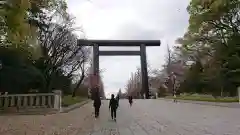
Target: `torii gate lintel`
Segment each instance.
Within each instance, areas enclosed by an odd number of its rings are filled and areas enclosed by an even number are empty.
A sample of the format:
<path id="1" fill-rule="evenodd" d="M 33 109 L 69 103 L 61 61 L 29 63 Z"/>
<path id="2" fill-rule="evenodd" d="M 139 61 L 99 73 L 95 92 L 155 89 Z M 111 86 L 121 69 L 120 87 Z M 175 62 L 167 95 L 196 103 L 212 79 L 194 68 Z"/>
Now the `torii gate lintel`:
<path id="1" fill-rule="evenodd" d="M 93 74 L 96 76 L 100 75 L 99 74 L 99 56 L 127 56 L 125 55 L 132 56 L 140 56 L 141 65 L 142 89 L 141 91 L 146 94 L 145 95 L 146 99 L 150 98 L 149 97 L 149 91 L 148 74 L 147 67 L 146 50 L 146 46 L 160 46 L 161 43 L 160 40 L 78 40 L 78 45 L 87 46 L 93 46 Z M 140 51 L 99 51 L 99 46 L 106 46 L 110 47 L 117 46 L 123 46 L 127 47 L 132 46 L 140 46 Z"/>

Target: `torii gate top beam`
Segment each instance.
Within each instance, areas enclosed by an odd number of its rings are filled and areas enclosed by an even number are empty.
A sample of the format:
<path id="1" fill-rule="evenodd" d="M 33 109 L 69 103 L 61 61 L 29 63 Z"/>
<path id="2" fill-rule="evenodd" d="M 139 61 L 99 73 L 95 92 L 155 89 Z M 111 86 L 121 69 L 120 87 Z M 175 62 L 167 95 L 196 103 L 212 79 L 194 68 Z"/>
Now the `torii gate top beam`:
<path id="1" fill-rule="evenodd" d="M 90 40 L 78 39 L 77 43 L 78 45 L 87 46 L 94 46 L 92 45 L 97 44 L 99 46 L 123 46 L 127 47 L 134 46 L 139 46 L 143 44 L 146 46 L 160 46 L 161 42 L 160 40 Z"/>

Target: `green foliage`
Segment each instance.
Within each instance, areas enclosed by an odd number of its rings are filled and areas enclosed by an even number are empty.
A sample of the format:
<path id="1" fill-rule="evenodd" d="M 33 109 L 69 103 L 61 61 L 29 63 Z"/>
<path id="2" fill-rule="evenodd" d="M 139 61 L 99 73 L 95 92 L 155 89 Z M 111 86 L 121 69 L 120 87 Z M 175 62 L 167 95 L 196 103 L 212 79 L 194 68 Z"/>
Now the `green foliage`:
<path id="1" fill-rule="evenodd" d="M 77 97 L 73 97 L 70 95 L 66 95 L 68 96 L 63 96 L 62 102 L 62 106 L 68 106 L 78 103 L 88 100 L 87 99 L 86 97 L 75 96 Z"/>
<path id="2" fill-rule="evenodd" d="M 161 86 L 158 90 L 157 94 L 158 92 L 158 97 L 163 97 L 167 96 L 167 88 L 165 88 Z"/>
<path id="3" fill-rule="evenodd" d="M 20 1 L 12 0 L 7 0 L 3 6 L 3 8 L 0 13 L 1 16 L 3 20 L 2 21 L 5 25 L 7 29 L 5 29 L 6 35 L 7 40 L 8 40 L 14 43 L 19 43 L 23 41 L 21 40 L 25 40 L 25 36 L 28 35 L 29 35 L 29 25 L 25 22 L 27 17 L 27 12 L 25 11 L 29 8 L 30 4 L 28 0 L 18 0 Z"/>
<path id="4" fill-rule="evenodd" d="M 44 18 L 45 20 L 49 16 L 50 18 L 49 13 L 58 13 L 58 15 L 66 17 L 67 15 L 66 11 L 67 7 L 65 0 L 6 0 L 2 6 L 0 10 L 1 36 L 1 43 L 6 43 L 16 45 L 29 45 L 25 43 L 28 43 L 33 40 L 36 41 L 37 36 L 37 32 L 40 25 L 41 24 L 43 25 L 44 23 L 38 23 L 40 22 L 44 22 Z M 7 45 L 5 44 L 0 44 L 3 45 Z"/>
<path id="5" fill-rule="evenodd" d="M 50 92 L 55 89 L 59 89 L 63 91 L 64 94 L 70 94 L 66 92 L 71 92 L 71 90 L 72 78 L 68 76 L 65 75 L 63 70 L 59 69 L 55 70 L 47 70 L 48 68 L 52 66 L 53 65 L 49 65 L 49 63 L 46 63 L 44 58 L 41 58 L 37 60 L 34 65 L 41 73 L 44 77 L 46 81 L 46 88 L 40 91 L 45 92 Z"/>
<path id="6" fill-rule="evenodd" d="M 49 92 L 53 89 L 60 89 L 64 91 L 70 91 L 71 89 L 72 76 L 65 73 L 61 64 L 56 66 L 56 63 L 54 66 L 54 60 L 49 60 L 49 56 L 45 54 L 40 45 L 38 44 L 41 37 L 40 31 L 43 31 L 50 27 L 53 18 L 60 18 L 63 20 L 68 20 L 70 15 L 66 12 L 67 6 L 65 0 L 7 0 L 1 5 L 0 14 L 0 36 L 0 59 L 2 64 L 2 68 L 0 70 L 0 91 L 3 91 L 13 93 L 27 93 L 31 89 L 36 89 L 40 92 Z M 51 34 L 47 32 L 43 34 Z M 61 55 L 65 53 L 63 52 Z"/>
<path id="7" fill-rule="evenodd" d="M 204 92 L 202 91 L 203 85 L 202 78 L 203 68 L 200 62 L 199 61 L 195 61 L 197 62 L 193 64 L 185 74 L 186 74 L 185 79 L 180 86 L 180 91 L 186 92 L 190 93 L 194 91 L 195 92 L 200 93 Z M 188 88 L 191 87 L 191 89 Z"/>
<path id="8" fill-rule="evenodd" d="M 2 67 L 0 70 L 0 91 L 12 93 L 27 93 L 30 89 L 39 88 L 44 89 L 45 84 L 45 80 L 40 71 L 37 69 L 32 65 L 32 61 L 29 56 L 29 53 L 25 51 L 27 50 L 16 48 L 12 48 L 0 47 L 0 59 L 2 63 Z"/>
<path id="9" fill-rule="evenodd" d="M 83 85 L 81 85 L 76 91 L 76 96 L 87 97 L 88 97 L 88 87 Z"/>
<path id="10" fill-rule="evenodd" d="M 60 89 L 64 92 L 69 91 L 71 91 L 72 78 L 69 77 L 65 75 L 64 74 L 62 70 L 59 70 L 55 71 L 55 72 L 51 74 L 51 85 L 49 87 L 54 90 L 55 89 Z"/>
<path id="11" fill-rule="evenodd" d="M 187 9 L 190 15 L 188 31 L 185 33 L 184 37 L 177 40 L 178 43 L 182 44 L 182 50 L 187 51 L 187 53 L 192 60 L 201 64 L 202 66 L 202 71 L 198 70 L 194 70 L 192 69 L 198 65 L 196 64 L 192 65 L 186 75 L 185 80 L 182 84 L 180 88 L 189 90 L 193 92 L 206 93 L 210 93 L 214 95 L 220 95 L 223 93 L 227 93 L 232 96 L 236 95 L 236 89 L 240 84 L 240 77 L 239 79 L 240 71 L 240 37 L 240 13 L 239 15 L 240 9 L 240 1 L 238 0 L 192 0 L 190 4 Z"/>

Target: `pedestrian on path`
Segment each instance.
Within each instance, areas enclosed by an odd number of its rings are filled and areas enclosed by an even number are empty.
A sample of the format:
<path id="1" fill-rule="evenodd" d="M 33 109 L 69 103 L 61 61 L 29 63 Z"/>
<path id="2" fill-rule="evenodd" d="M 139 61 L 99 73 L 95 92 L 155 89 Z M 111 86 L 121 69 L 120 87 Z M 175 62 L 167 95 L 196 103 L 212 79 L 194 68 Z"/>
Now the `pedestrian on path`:
<path id="1" fill-rule="evenodd" d="M 175 87 L 176 83 L 176 76 L 174 72 L 171 72 L 170 76 L 169 77 L 170 85 L 172 86 L 170 86 L 172 89 L 173 95 L 173 99 L 174 97 L 173 102 L 175 102 L 176 104 L 177 100 L 177 96 L 176 85 Z"/>
<path id="2" fill-rule="evenodd" d="M 112 120 L 116 121 L 116 117 L 117 105 L 118 105 L 117 101 L 114 97 L 114 94 L 112 94 L 111 97 L 109 104 L 109 109 L 111 112 L 111 116 Z"/>
<path id="3" fill-rule="evenodd" d="M 131 108 L 133 101 L 133 100 L 132 96 L 129 96 L 128 98 L 130 106 Z"/>
<path id="4" fill-rule="evenodd" d="M 99 116 L 99 114 L 101 103 L 100 95 L 99 94 L 98 89 L 93 89 L 96 90 L 95 93 L 94 97 L 94 101 L 93 105 L 95 110 L 95 118 L 98 118 Z"/>
<path id="5" fill-rule="evenodd" d="M 117 103 L 117 109 L 119 106 L 119 102 L 120 98 L 119 93 L 116 97 Z"/>
<path id="6" fill-rule="evenodd" d="M 174 92 L 174 102 L 177 103 L 177 94 L 175 89 Z"/>

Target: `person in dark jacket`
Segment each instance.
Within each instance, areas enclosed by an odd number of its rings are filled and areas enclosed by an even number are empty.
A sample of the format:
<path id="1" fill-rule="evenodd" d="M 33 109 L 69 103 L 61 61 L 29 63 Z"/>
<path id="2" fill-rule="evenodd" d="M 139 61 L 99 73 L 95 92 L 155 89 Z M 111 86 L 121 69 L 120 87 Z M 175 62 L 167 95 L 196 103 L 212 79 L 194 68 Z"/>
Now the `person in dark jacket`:
<path id="1" fill-rule="evenodd" d="M 119 106 L 119 102 L 120 98 L 119 93 L 116 97 L 117 103 L 117 109 Z"/>
<path id="2" fill-rule="evenodd" d="M 133 100 L 132 96 L 129 96 L 128 98 L 130 106 L 132 106 L 133 101 L 131 100 Z"/>
<path id="3" fill-rule="evenodd" d="M 112 94 L 111 97 L 109 104 L 109 108 L 111 111 L 111 116 L 114 121 L 116 121 L 116 112 L 118 104 L 116 99 L 114 98 L 114 94 Z"/>
<path id="4" fill-rule="evenodd" d="M 101 104 L 101 100 L 100 97 L 98 90 L 96 90 L 94 97 L 94 101 L 93 105 L 95 110 L 95 118 L 98 118 L 99 117 L 99 113 Z"/>

